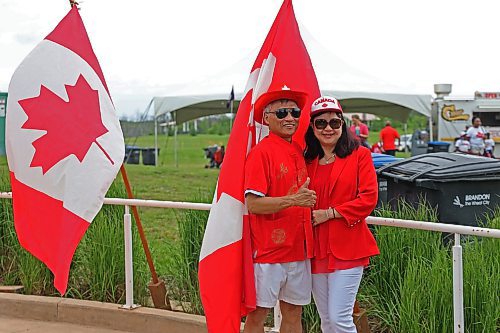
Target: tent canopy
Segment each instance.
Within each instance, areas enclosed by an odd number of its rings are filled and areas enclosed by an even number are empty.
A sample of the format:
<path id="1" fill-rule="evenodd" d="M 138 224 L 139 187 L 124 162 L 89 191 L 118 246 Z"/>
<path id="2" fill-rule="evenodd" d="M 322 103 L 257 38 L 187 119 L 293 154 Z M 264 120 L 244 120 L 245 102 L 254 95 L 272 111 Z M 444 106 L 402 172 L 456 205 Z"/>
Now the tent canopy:
<path id="1" fill-rule="evenodd" d="M 329 95 L 335 97 L 341 101 L 341 105 L 350 113 L 369 113 L 390 118 L 404 122 L 408 119 L 410 112 L 415 111 L 427 117 L 431 116 L 431 95 L 417 94 L 406 87 L 396 86 L 381 79 L 363 72 L 347 63 L 332 53 L 318 42 L 314 38 L 303 26 L 299 24 L 302 37 L 310 55 L 318 80 L 323 95 Z M 162 97 L 154 97 L 154 109 L 156 117 L 170 112 L 177 124 L 209 115 L 229 113 L 226 103 L 233 84 L 236 91 L 244 91 L 249 72 L 259 50 L 255 49 L 252 53 L 242 60 L 210 77 L 202 78 Z M 240 101 L 243 97 L 243 93 L 235 94 L 234 112 L 236 112 Z"/>
<path id="2" fill-rule="evenodd" d="M 384 93 L 354 92 L 336 91 L 324 90 L 321 94 L 335 97 L 340 100 L 345 112 L 354 113 L 368 113 L 384 117 L 389 117 L 402 122 L 406 122 L 411 111 L 415 111 L 427 117 L 431 116 L 431 95 L 425 95 L 398 94 Z M 171 113 L 174 120 L 177 124 L 207 116 L 212 115 L 229 113 L 230 111 L 226 106 L 228 94 L 208 94 L 206 95 L 170 96 L 162 97 L 155 97 L 154 102 L 155 116 L 157 117 L 166 113 Z M 243 94 L 235 94 L 234 111 L 235 113 Z"/>

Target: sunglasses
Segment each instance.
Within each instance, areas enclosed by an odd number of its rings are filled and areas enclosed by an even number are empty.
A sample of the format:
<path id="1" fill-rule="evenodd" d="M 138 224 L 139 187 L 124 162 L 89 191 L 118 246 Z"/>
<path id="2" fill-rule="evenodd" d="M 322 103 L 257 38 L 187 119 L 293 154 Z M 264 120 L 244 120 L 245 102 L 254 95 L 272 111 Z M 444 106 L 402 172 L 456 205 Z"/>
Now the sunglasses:
<path id="1" fill-rule="evenodd" d="M 278 119 L 283 119 L 287 117 L 289 113 L 290 113 L 293 118 L 299 118 L 301 114 L 301 110 L 298 108 L 280 108 L 275 111 L 269 111 L 266 113 L 271 113 L 275 114 Z"/>
<path id="2" fill-rule="evenodd" d="M 314 127 L 319 130 L 321 130 L 325 129 L 328 125 L 333 129 L 338 129 L 342 126 L 343 120 L 338 118 L 334 118 L 329 121 L 328 121 L 324 119 L 318 119 L 314 120 Z"/>

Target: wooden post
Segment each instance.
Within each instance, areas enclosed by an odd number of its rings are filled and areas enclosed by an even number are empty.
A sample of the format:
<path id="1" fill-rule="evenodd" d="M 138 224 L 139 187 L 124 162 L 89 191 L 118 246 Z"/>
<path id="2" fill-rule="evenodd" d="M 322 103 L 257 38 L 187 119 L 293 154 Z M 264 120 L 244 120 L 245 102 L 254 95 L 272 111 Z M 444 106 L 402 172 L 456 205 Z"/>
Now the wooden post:
<path id="1" fill-rule="evenodd" d="M 366 310 L 360 308 L 359 303 L 356 299 L 354 306 L 353 313 L 354 324 L 355 322 L 356 328 L 358 333 L 371 333 L 368 323 L 368 319 L 366 314 Z"/>
<path id="2" fill-rule="evenodd" d="M 132 206 L 132 211 L 139 233 L 140 237 L 146 257 L 149 268 L 152 276 L 152 281 L 148 285 L 153 301 L 155 307 L 158 308 L 171 310 L 171 307 L 166 290 L 166 287 L 164 281 L 160 280 L 157 275 L 147 241 L 139 215 L 138 211 L 136 206 Z M 129 199 L 133 199 L 133 195 L 126 171 L 123 163 L 120 169 L 127 193 Z"/>

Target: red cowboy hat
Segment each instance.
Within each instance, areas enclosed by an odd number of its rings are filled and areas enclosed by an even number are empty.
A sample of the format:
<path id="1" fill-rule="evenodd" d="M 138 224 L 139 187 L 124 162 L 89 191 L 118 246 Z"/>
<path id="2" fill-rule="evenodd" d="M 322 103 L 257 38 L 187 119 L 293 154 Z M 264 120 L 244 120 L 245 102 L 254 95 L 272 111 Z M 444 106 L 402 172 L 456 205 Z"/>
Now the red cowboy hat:
<path id="1" fill-rule="evenodd" d="M 261 95 L 257 100 L 254 105 L 254 109 L 257 114 L 263 112 L 264 108 L 271 103 L 276 100 L 285 99 L 294 101 L 300 109 L 303 109 L 307 102 L 307 93 L 292 90 L 285 85 L 279 90 L 269 91 Z"/>

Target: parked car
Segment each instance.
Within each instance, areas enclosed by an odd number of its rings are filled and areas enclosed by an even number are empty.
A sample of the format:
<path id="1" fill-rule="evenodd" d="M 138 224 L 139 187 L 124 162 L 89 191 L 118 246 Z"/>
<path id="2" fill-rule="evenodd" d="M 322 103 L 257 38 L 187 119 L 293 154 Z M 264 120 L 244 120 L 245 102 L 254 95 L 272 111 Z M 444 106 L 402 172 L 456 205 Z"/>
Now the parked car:
<path id="1" fill-rule="evenodd" d="M 397 138 L 395 141 L 396 146 L 398 151 L 402 152 L 407 151 L 411 151 L 412 141 L 411 143 L 412 135 L 413 134 L 403 134 L 405 135 L 401 135 L 400 141 L 400 145 L 398 147 L 397 144 Z"/>

